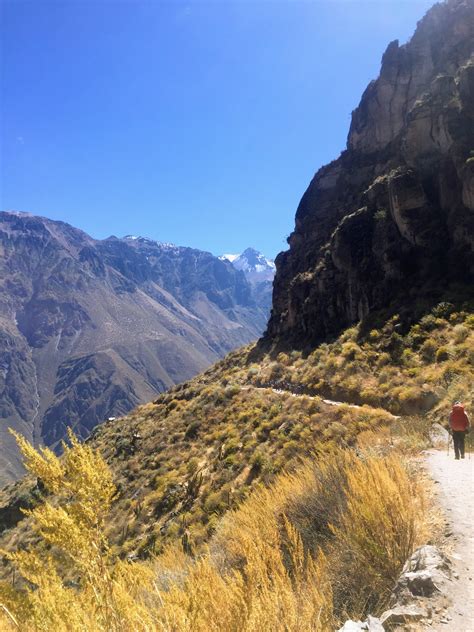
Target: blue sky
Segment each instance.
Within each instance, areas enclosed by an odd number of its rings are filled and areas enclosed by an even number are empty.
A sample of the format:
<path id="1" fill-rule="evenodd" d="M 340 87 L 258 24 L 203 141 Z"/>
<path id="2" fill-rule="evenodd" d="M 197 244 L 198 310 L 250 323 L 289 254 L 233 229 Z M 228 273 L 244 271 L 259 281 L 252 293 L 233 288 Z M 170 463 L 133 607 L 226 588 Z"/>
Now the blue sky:
<path id="1" fill-rule="evenodd" d="M 286 248 L 286 238 L 292 229 L 297 205 L 316 169 L 338 156 L 345 145 L 352 110 L 356 106 L 367 83 L 378 74 L 381 56 L 390 40 L 406 41 L 432 2 L 423 0 L 233 1 L 199 1 L 81 0 L 45 1 L 2 0 L 2 71 L 0 208 L 22 210 L 66 221 L 99 238 L 137 234 L 220 253 L 241 251 L 251 245 L 271 256 Z"/>

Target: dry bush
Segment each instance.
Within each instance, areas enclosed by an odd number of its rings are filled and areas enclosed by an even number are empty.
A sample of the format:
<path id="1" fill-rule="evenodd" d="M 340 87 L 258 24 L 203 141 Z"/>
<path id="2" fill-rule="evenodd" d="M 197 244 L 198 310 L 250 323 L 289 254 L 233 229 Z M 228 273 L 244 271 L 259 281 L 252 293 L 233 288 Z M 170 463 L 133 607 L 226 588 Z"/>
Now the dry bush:
<path id="1" fill-rule="evenodd" d="M 394 580 L 415 544 L 420 506 L 418 491 L 398 459 L 359 455 L 352 451 L 336 449 L 303 462 L 297 472 L 281 475 L 270 488 L 259 488 L 236 510 L 227 513 L 206 552 L 194 560 L 175 547 L 168 550 L 154 562 L 132 563 L 120 561 L 109 549 L 103 529 L 114 488 L 106 465 L 95 452 L 71 438 L 72 444 L 61 460 L 48 451 L 37 452 L 23 440 L 19 440 L 30 471 L 40 476 L 48 489 L 65 490 L 57 505 L 46 503 L 31 512 L 37 529 L 48 546 L 8 555 L 29 583 L 18 589 L 4 583 L 0 590 L 4 624 L 21 630 L 71 632 L 123 632 L 161 630 L 168 632 L 204 632 L 212 629 L 240 632 L 328 632 L 336 628 L 338 615 L 364 613 L 369 602 L 371 606 L 383 603 Z"/>
<path id="2" fill-rule="evenodd" d="M 36 632 L 77 632 L 87 630 L 114 632 L 125 630 L 147 630 L 153 619 L 152 612 L 140 599 L 141 592 L 152 585 L 153 575 L 147 566 L 136 564 L 129 566 L 112 555 L 105 534 L 105 524 L 115 489 L 110 471 L 102 458 L 87 445 L 83 445 L 70 433 L 70 447 L 65 446 L 64 457 L 60 459 L 47 449 L 36 450 L 23 438 L 16 435 L 27 469 L 41 480 L 46 490 L 55 494 L 55 503 L 47 501 L 28 512 L 32 519 L 32 528 L 40 538 L 34 546 L 14 552 L 2 552 L 17 568 L 23 581 L 18 589 L 5 582 L 0 583 L 0 606 L 5 614 L 4 619 L 18 629 Z"/>
<path id="3" fill-rule="evenodd" d="M 331 585 L 335 614 L 341 618 L 345 616 L 360 617 L 385 605 L 395 580 L 424 530 L 424 506 L 422 490 L 411 480 L 399 456 L 358 455 L 353 451 L 337 449 L 329 453 L 317 455 L 313 460 L 305 462 L 295 473 L 282 475 L 270 488 L 257 490 L 237 511 L 229 513 L 223 520 L 211 543 L 211 553 L 222 571 L 236 568 L 245 573 L 247 561 L 245 543 L 253 539 L 270 543 L 272 548 L 285 547 L 285 525 L 289 522 L 297 532 L 308 555 L 315 555 L 317 551 L 324 551 L 327 561 L 327 580 Z M 274 529 L 275 524 L 279 525 L 279 537 Z M 289 573 L 292 563 L 285 560 Z"/>
<path id="4" fill-rule="evenodd" d="M 22 438 L 18 438 L 28 468 L 41 479 L 48 490 L 56 492 L 57 506 L 47 502 L 31 511 L 35 529 L 47 546 L 38 545 L 31 550 L 6 554 L 27 582 L 22 588 L 14 588 L 6 583 L 0 586 L 1 624 L 6 630 L 10 624 L 20 630 L 71 632 L 125 632 L 153 630 L 204 632 L 213 629 L 249 632 L 283 630 L 290 632 L 330 630 L 332 620 L 330 587 L 326 579 L 325 560 L 322 554 L 314 558 L 306 554 L 299 535 L 290 523 L 286 523 L 283 536 L 275 519 L 266 525 L 265 537 L 251 536 L 240 541 L 245 559 L 245 568 L 220 572 L 209 554 L 193 562 L 175 549 L 167 552 L 155 563 L 124 563 L 111 553 L 104 535 L 104 524 L 114 490 L 110 474 L 104 461 L 87 446 L 80 445 L 71 435 L 72 447 L 66 449 L 62 460 L 48 450 L 36 451 Z"/>
<path id="5" fill-rule="evenodd" d="M 282 535 L 273 520 L 265 529 L 268 541 L 250 534 L 240 540 L 245 563 L 241 570 L 229 569 L 225 573 L 217 567 L 210 556 L 203 557 L 194 564 L 183 581 L 169 586 L 167 591 L 161 593 L 162 605 L 157 616 L 170 632 L 206 632 L 210 630 L 225 630 L 231 632 L 272 632 L 276 631 L 295 632 L 329 632 L 332 628 L 332 604 L 330 584 L 327 579 L 326 562 L 322 554 L 315 559 L 306 554 L 297 531 L 287 522 L 285 526 L 283 548 Z"/>
<path id="6" fill-rule="evenodd" d="M 361 617 L 368 611 L 376 611 L 385 605 L 405 562 L 411 554 L 417 542 L 417 535 L 423 516 L 423 504 L 421 491 L 409 477 L 397 454 L 382 459 L 371 456 L 366 459 L 354 461 L 347 473 L 347 481 L 345 490 L 346 506 L 337 523 L 331 526 L 335 539 L 329 548 L 334 552 L 330 557 L 335 561 L 334 588 L 337 610 Z"/>

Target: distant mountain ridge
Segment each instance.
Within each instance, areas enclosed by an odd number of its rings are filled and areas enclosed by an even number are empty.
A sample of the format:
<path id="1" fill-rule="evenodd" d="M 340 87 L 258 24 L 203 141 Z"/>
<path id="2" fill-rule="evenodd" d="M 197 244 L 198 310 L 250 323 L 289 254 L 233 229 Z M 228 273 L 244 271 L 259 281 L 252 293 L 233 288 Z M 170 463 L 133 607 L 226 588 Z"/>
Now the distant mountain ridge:
<path id="1" fill-rule="evenodd" d="M 0 217 L 0 425 L 0 484 L 16 477 L 22 471 L 13 442 L 7 431 L 8 426 L 13 426 L 34 442 L 54 446 L 64 437 L 67 426 L 73 426 L 78 436 L 86 437 L 95 426 L 109 416 L 119 416 L 171 386 L 191 377 L 233 349 L 257 338 L 264 330 L 268 316 L 268 302 L 258 295 L 243 273 L 227 262 L 203 251 L 131 236 L 98 240 L 67 224 L 20 212 L 1 212 Z"/>
<path id="2" fill-rule="evenodd" d="M 275 264 L 273 260 L 267 258 L 261 253 L 253 248 L 248 248 L 240 254 L 224 254 L 221 258 L 230 261 L 235 268 L 244 272 L 248 280 L 252 283 L 258 283 L 262 281 L 272 281 L 275 273 Z"/>
<path id="3" fill-rule="evenodd" d="M 253 288 L 255 295 L 259 297 L 260 304 L 270 313 L 272 303 L 273 281 L 276 269 L 274 261 L 265 257 L 263 254 L 253 248 L 248 248 L 240 254 L 224 254 L 219 259 L 230 261 L 235 269 L 242 271 Z"/>

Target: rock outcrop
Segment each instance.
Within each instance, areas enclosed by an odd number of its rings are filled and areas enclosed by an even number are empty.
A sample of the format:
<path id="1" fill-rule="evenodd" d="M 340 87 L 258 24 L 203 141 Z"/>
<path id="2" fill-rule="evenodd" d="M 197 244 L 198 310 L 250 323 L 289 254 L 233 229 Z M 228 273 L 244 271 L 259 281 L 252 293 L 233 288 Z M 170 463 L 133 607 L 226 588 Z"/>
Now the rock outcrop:
<path id="1" fill-rule="evenodd" d="M 436 547 L 432 545 L 425 545 L 416 550 L 407 562 L 399 579 L 394 590 L 393 597 L 399 604 L 408 603 L 413 600 L 413 597 L 430 597 L 437 592 L 442 592 L 442 588 L 449 579 L 451 573 L 450 562 L 448 558 Z"/>
<path id="2" fill-rule="evenodd" d="M 425 545 L 418 548 L 407 561 L 391 596 L 391 607 L 383 612 L 379 618 L 369 616 L 365 622 L 348 620 L 338 632 L 356 632 L 366 630 L 370 632 L 382 632 L 386 630 L 400 630 L 413 629 L 409 625 L 424 621 L 428 625 L 432 624 L 431 616 L 436 608 L 429 599 L 446 591 L 446 584 L 450 581 L 451 571 L 451 565 L 448 557 L 433 545 Z"/>
<path id="3" fill-rule="evenodd" d="M 288 239 L 290 249 L 277 257 L 272 313 L 266 340 L 281 340 L 290 345 L 302 346 L 316 343 L 364 317 L 371 311 L 404 301 L 410 293 L 410 301 L 442 295 L 452 287 L 471 286 L 474 276 L 474 0 L 449 0 L 434 6 L 420 23 L 412 39 L 404 46 L 392 41 L 384 54 L 379 78 L 369 84 L 358 107 L 353 113 L 346 149 L 338 159 L 318 171 L 302 199 L 297 211 L 295 229 Z"/>
<path id="4" fill-rule="evenodd" d="M 268 311 L 242 272 L 209 253 L 138 238 L 96 240 L 69 225 L 22 213 L 4 212 L 0 216 L 0 485 L 15 478 L 22 471 L 13 437 L 7 431 L 12 426 L 33 442 L 55 447 L 62 438 L 70 425 L 84 439 L 96 425 L 109 417 L 122 415 L 175 384 L 188 379 L 233 349 L 257 338 L 266 326 Z"/>

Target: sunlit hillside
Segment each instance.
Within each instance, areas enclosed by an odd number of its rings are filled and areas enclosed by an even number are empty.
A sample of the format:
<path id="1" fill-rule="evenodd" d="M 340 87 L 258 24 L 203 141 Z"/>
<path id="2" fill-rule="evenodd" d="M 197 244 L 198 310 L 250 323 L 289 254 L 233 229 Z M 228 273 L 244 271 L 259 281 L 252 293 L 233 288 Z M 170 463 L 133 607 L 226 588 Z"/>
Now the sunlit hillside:
<path id="1" fill-rule="evenodd" d="M 241 503 L 259 482 L 270 483 L 281 470 L 292 471 L 302 457 L 311 457 L 315 451 L 355 445 L 358 435 L 371 431 L 387 436 L 402 433 L 406 443 L 412 433 L 418 437 L 426 435 L 430 423 L 437 420 L 445 425 L 451 401 L 459 397 L 472 403 L 472 370 L 474 343 L 474 321 L 470 313 L 442 303 L 416 323 L 404 330 L 393 316 L 378 329 L 363 332 L 357 327 L 347 330 L 335 342 L 322 344 L 306 356 L 299 352 L 265 352 L 253 347 L 232 354 L 202 375 L 163 394 L 154 402 L 138 408 L 131 415 L 102 426 L 91 440 L 91 445 L 99 449 L 113 470 L 118 492 L 114 499 L 108 530 L 115 549 L 121 555 L 142 558 L 161 551 L 166 541 L 184 540 L 189 550 L 196 551 L 212 535 L 221 516 Z M 2 533 L 2 546 L 14 544 L 22 531 L 27 538 L 27 522 L 8 508 L 18 496 L 24 504 L 35 497 L 35 490 L 21 482 L 2 492 L 4 525 L 12 527 Z"/>

